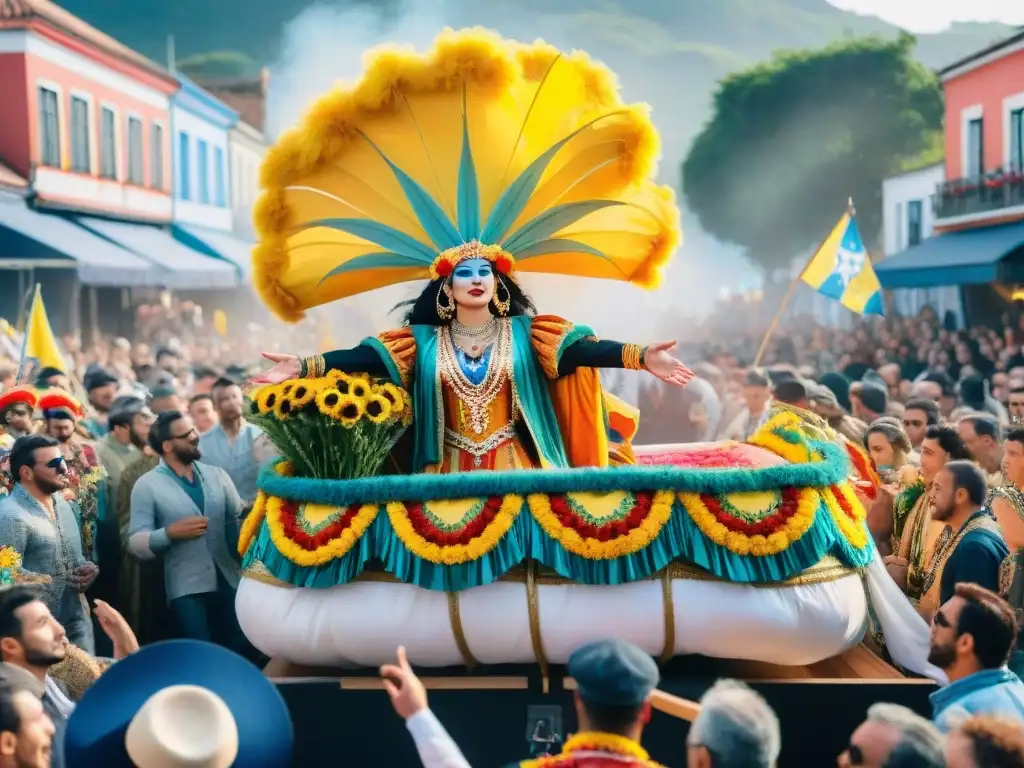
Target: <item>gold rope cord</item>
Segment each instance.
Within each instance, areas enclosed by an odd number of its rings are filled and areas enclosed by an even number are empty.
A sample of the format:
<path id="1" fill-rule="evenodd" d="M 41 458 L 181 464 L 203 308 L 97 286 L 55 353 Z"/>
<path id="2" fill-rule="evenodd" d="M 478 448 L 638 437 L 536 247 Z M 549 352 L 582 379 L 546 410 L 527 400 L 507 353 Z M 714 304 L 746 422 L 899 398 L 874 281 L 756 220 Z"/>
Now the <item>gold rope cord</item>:
<path id="1" fill-rule="evenodd" d="M 458 592 L 447 592 L 447 596 L 449 612 L 449 619 L 455 642 L 467 668 L 472 669 L 479 664 L 470 650 L 461 619 L 460 604 L 460 597 Z"/>
<path id="2" fill-rule="evenodd" d="M 539 609 L 539 599 L 537 587 L 537 570 L 536 563 L 531 560 L 526 564 L 525 582 L 527 598 L 528 621 L 534 654 L 542 676 L 542 688 L 545 695 L 549 690 L 549 667 L 543 647 L 540 624 Z"/>
<path id="3" fill-rule="evenodd" d="M 671 570 L 667 568 L 661 571 L 661 578 L 664 620 L 664 642 L 663 649 L 660 659 L 663 664 L 667 663 L 675 654 L 675 616 Z"/>

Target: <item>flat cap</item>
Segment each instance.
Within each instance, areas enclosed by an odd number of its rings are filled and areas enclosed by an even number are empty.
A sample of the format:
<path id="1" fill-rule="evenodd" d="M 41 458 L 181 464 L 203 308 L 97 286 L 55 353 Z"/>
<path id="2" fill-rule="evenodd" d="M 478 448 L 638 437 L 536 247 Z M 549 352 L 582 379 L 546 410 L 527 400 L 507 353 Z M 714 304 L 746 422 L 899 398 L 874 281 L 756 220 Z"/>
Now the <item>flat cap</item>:
<path id="1" fill-rule="evenodd" d="M 119 383 L 119 378 L 102 368 L 92 368 L 86 372 L 83 381 L 83 385 L 87 392 L 106 386 Z"/>
<path id="2" fill-rule="evenodd" d="M 601 705 L 623 707 L 639 706 L 657 686 L 660 678 L 658 668 L 652 657 L 634 644 L 618 639 L 607 639 L 586 645 L 573 652 L 568 661 L 568 671 L 575 680 L 582 701 Z"/>

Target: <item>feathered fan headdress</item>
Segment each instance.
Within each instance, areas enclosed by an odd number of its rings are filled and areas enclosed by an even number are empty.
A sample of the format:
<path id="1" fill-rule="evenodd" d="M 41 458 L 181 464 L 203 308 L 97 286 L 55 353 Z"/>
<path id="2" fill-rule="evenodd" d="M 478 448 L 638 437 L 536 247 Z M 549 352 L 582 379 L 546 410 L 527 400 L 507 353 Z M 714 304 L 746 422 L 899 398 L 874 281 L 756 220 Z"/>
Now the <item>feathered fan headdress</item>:
<path id="1" fill-rule="evenodd" d="M 622 104 L 613 74 L 581 53 L 563 55 L 547 44 L 520 45 L 483 30 L 444 31 L 427 56 L 389 48 L 371 53 L 363 78 L 352 88 L 336 90 L 315 104 L 300 127 L 284 135 L 268 154 L 261 172 L 262 194 L 254 217 L 260 241 L 254 252 L 255 282 L 263 299 L 283 320 L 296 321 L 310 307 L 400 282 L 445 276 L 463 258 L 487 257 L 502 271 L 541 272 L 629 281 L 645 287 L 655 287 L 680 238 L 679 217 L 672 190 L 652 183 L 660 143 L 645 106 Z"/>

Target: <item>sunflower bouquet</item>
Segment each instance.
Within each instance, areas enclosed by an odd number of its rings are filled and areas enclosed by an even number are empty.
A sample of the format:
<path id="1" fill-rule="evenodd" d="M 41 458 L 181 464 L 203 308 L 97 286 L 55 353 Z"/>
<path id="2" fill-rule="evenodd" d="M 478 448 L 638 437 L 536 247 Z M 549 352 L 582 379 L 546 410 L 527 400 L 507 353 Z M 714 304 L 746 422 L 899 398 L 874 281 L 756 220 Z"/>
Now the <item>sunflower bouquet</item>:
<path id="1" fill-rule="evenodd" d="M 411 401 L 407 392 L 387 381 L 374 379 L 367 374 L 348 374 L 332 370 L 323 377 L 312 379 L 296 379 L 256 389 L 247 398 L 247 419 L 263 430 L 290 464 L 294 475 L 322 479 L 351 479 L 379 474 L 383 464 L 412 419 Z"/>

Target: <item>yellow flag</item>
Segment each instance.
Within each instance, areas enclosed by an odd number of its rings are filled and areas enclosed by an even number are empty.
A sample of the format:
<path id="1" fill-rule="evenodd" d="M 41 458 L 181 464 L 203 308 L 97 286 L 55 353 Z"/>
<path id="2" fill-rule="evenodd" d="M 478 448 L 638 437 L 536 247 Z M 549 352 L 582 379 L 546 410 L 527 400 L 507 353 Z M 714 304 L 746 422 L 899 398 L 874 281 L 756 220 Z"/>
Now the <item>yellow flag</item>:
<path id="1" fill-rule="evenodd" d="M 42 298 L 40 285 L 37 283 L 25 333 L 22 365 L 26 359 L 35 359 L 40 367 L 51 367 L 67 373 L 68 368 L 63 358 L 50 324 Z"/>
<path id="2" fill-rule="evenodd" d="M 222 338 L 226 338 L 228 333 L 228 323 L 226 315 L 223 310 L 217 309 L 213 315 L 213 324 L 216 331 Z"/>

